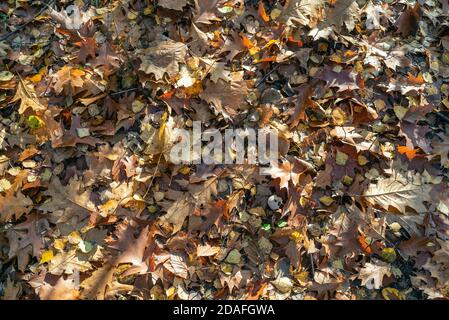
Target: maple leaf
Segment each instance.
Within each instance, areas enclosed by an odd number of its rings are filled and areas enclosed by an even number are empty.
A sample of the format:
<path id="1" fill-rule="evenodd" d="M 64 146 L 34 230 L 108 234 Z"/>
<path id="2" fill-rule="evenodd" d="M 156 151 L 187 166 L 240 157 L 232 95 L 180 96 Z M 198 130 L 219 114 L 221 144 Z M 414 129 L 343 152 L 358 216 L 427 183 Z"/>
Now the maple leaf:
<path id="1" fill-rule="evenodd" d="M 172 78 L 179 73 L 179 64 L 184 63 L 184 59 L 187 51 L 185 44 L 178 42 L 169 39 L 165 41 L 158 41 L 151 43 L 147 49 L 140 50 L 139 52 L 142 62 L 139 69 L 140 70 L 148 74 L 154 74 L 156 80 L 161 80 L 166 72 L 170 78 Z"/>
<path id="2" fill-rule="evenodd" d="M 301 175 L 312 168 L 311 165 L 304 161 L 294 157 L 289 156 L 279 165 L 271 165 L 267 172 L 275 179 L 279 179 L 279 186 L 282 190 L 283 188 L 288 189 L 290 180 L 295 187 L 299 183 Z"/>
<path id="3" fill-rule="evenodd" d="M 21 101 L 19 109 L 19 114 L 23 114 L 29 107 L 35 112 L 43 111 L 47 108 L 40 102 L 33 85 L 32 82 L 25 80 L 20 80 L 18 86 L 16 93 L 14 97 L 11 102 Z"/>

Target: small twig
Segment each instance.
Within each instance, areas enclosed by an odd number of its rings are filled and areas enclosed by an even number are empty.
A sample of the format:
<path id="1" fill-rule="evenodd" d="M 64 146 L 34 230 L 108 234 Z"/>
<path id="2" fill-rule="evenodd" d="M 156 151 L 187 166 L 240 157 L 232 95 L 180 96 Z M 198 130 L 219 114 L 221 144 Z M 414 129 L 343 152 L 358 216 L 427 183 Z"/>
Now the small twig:
<path id="1" fill-rule="evenodd" d="M 138 90 L 140 88 L 129 88 L 131 89 L 120 90 L 122 91 L 115 92 L 108 94 L 111 96 L 118 95 L 120 94 L 129 92 Z"/>
<path id="2" fill-rule="evenodd" d="M 449 117 L 439 112 L 436 112 L 436 116 L 448 123 L 449 123 Z"/>
<path id="3" fill-rule="evenodd" d="M 276 66 L 267 73 L 264 76 L 261 80 L 259 80 L 255 86 L 256 88 L 260 86 L 268 77 L 271 74 L 275 71 L 277 70 L 277 68 L 281 65 L 277 64 Z"/>

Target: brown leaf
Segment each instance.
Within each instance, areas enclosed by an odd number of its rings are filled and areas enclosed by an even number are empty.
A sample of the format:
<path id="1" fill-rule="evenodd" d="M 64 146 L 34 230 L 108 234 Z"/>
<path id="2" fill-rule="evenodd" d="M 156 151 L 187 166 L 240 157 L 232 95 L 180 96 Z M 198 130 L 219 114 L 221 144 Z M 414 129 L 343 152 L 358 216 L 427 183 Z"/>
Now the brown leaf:
<path id="1" fill-rule="evenodd" d="M 35 112 L 43 111 L 47 108 L 40 102 L 38 97 L 35 91 L 33 83 L 26 80 L 20 80 L 16 93 L 14 97 L 11 102 L 15 102 L 20 100 L 21 102 L 19 109 L 19 114 L 23 114 L 29 107 Z"/>
<path id="2" fill-rule="evenodd" d="M 169 223 L 173 225 L 173 234 L 179 231 L 188 215 L 192 212 L 194 207 L 189 198 L 184 197 L 177 200 L 170 205 L 168 205 L 167 212 L 161 219 L 161 221 Z"/>
<path id="3" fill-rule="evenodd" d="M 158 41 L 151 43 L 149 48 L 138 51 L 140 56 L 141 56 L 142 62 L 139 69 L 147 74 L 154 74 L 156 80 L 161 80 L 166 72 L 170 78 L 172 78 L 179 73 L 179 63 L 184 63 L 184 59 L 186 54 L 187 49 L 185 44 L 171 40 L 165 41 Z"/>
<path id="4" fill-rule="evenodd" d="M 13 191 L 10 191 L 4 196 L 0 194 L 0 222 L 3 223 L 8 221 L 12 218 L 18 219 L 24 214 L 30 212 L 32 208 L 33 202 L 30 198 L 22 194 L 19 190 L 15 195 Z"/>
<path id="5" fill-rule="evenodd" d="M 217 84 L 211 81 L 206 82 L 204 91 L 200 93 L 200 97 L 214 106 L 217 112 L 223 114 L 224 117 L 230 119 L 243 111 L 248 109 L 245 99 L 249 91 L 248 85 L 246 81 L 236 81 L 226 82 L 218 78 Z"/>
<path id="6" fill-rule="evenodd" d="M 421 5 L 417 2 L 414 7 L 407 7 L 406 9 L 400 16 L 396 22 L 397 29 L 397 33 L 400 33 L 403 37 L 407 37 L 416 33 L 419 27 L 419 20 L 421 16 Z"/>

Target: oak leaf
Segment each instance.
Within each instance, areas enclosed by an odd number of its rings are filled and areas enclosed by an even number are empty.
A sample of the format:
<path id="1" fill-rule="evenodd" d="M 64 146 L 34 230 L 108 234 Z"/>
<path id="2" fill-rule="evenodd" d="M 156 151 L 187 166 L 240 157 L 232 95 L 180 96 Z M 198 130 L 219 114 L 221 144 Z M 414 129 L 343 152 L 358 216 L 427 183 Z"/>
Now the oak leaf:
<path id="1" fill-rule="evenodd" d="M 47 108 L 40 102 L 38 97 L 35 91 L 34 85 L 30 81 L 24 80 L 19 81 L 17 90 L 15 95 L 11 102 L 21 101 L 19 109 L 19 114 L 23 114 L 29 107 L 35 112 L 43 111 Z"/>
<path id="2" fill-rule="evenodd" d="M 407 210 L 407 206 L 419 213 L 423 213 L 427 211 L 427 209 L 423 202 L 429 202 L 432 200 L 431 193 L 432 187 L 427 184 L 415 185 L 399 174 L 393 175 L 389 178 L 380 179 L 377 183 L 371 183 L 363 195 L 370 204 L 379 206 L 387 210 L 391 206 L 406 215 Z"/>
<path id="3" fill-rule="evenodd" d="M 224 118 L 230 119 L 241 113 L 239 112 L 248 109 L 245 99 L 249 91 L 248 85 L 246 81 L 236 81 L 226 82 L 220 79 L 215 83 L 212 81 L 207 81 L 205 85 L 205 90 L 199 94 L 201 98 L 214 106 L 217 112 L 223 114 Z"/>
<path id="4" fill-rule="evenodd" d="M 68 66 L 64 66 L 54 75 L 55 79 L 54 89 L 57 94 L 61 93 L 65 88 L 70 94 L 77 88 L 83 87 L 84 83 L 84 79 L 82 78 L 86 73 L 79 69 L 72 67 Z"/>
<path id="5" fill-rule="evenodd" d="M 357 277 L 361 280 L 362 285 L 369 289 L 380 289 L 382 286 L 383 280 L 385 276 L 389 276 L 392 274 L 390 265 L 382 262 L 378 262 L 378 264 L 366 263 L 364 267 L 360 271 Z"/>
<path id="6" fill-rule="evenodd" d="M 15 195 L 13 191 L 8 191 L 5 196 L 0 194 L 0 224 L 8 221 L 12 218 L 18 219 L 24 214 L 30 212 L 32 208 L 33 202 L 30 198 L 24 195 L 19 191 Z"/>

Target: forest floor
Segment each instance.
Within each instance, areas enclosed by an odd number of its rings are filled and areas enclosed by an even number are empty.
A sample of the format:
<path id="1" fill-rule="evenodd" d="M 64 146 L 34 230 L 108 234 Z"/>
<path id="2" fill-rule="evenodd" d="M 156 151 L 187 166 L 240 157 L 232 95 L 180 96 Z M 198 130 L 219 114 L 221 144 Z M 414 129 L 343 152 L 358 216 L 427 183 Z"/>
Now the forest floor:
<path id="1" fill-rule="evenodd" d="M 180 299 L 447 299 L 449 295 L 449 0 L 351 0 L 74 0 L 9 0 L 0 2 L 0 296 L 4 299 Z M 267 164 L 249 161 L 256 153 L 249 149 L 245 162 L 239 164 L 238 143 L 218 145 L 236 164 L 223 164 L 217 152 L 214 165 L 204 160 L 211 152 L 208 148 L 230 129 L 269 133 L 278 139 L 278 157 Z M 216 135 L 213 139 L 180 140 L 176 132 L 191 132 L 199 122 L 200 131 Z M 179 163 L 171 158 L 180 141 L 188 142 L 183 148 L 188 160 Z M 199 152 L 192 146 L 199 142 Z"/>

